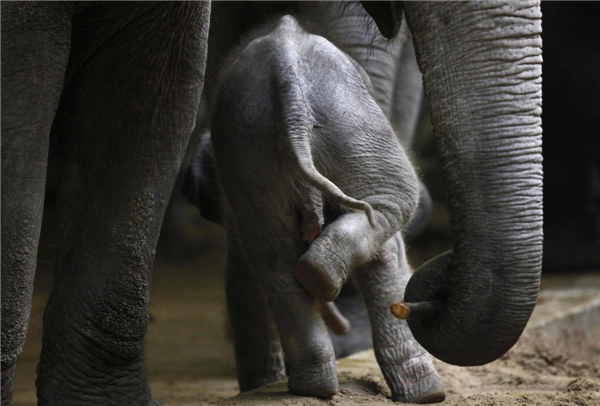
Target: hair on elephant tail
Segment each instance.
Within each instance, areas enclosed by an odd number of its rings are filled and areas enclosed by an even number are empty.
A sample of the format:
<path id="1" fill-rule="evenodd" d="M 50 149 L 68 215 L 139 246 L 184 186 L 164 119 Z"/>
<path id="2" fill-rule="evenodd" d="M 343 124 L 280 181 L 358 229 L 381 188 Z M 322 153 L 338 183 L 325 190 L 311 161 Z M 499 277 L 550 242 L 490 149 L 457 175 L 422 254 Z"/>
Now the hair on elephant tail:
<path id="1" fill-rule="evenodd" d="M 372 206 L 368 203 L 348 196 L 343 192 L 332 182 L 320 173 L 315 167 L 310 146 L 310 121 L 306 98 L 304 96 L 302 87 L 303 82 L 292 64 L 281 70 L 277 78 L 278 90 L 282 98 L 281 102 L 283 117 L 283 128 L 292 153 L 294 166 L 308 183 L 320 191 L 334 203 L 338 203 L 351 209 L 364 211 L 367 216 L 372 227 L 377 227 L 377 223 Z"/>

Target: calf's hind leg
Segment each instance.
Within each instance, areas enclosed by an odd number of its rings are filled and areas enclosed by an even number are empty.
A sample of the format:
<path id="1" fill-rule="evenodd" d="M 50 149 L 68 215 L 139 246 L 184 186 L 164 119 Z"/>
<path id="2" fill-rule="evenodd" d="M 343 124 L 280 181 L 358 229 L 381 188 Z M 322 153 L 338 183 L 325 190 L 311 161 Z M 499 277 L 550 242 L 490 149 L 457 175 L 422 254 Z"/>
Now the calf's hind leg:
<path id="1" fill-rule="evenodd" d="M 57 202 L 60 225 L 54 285 L 44 316 L 44 333 L 41 359 L 38 367 L 37 392 L 40 404 L 81 405 L 85 404 L 146 405 L 153 403 L 148 385 L 143 353 L 144 337 L 147 329 L 151 271 L 161 223 L 194 121 L 202 84 L 209 4 L 201 3 L 101 3 L 85 7 L 75 16 L 73 26 L 73 49 L 67 72 L 68 88 L 64 94 L 55 124 L 61 148 Z"/>
<path id="2" fill-rule="evenodd" d="M 307 293 L 295 278 L 293 272 L 296 262 L 306 248 L 306 244 L 302 239 L 299 223 L 293 212 L 281 209 L 287 204 L 278 204 L 279 199 L 266 199 L 255 191 L 262 189 L 262 185 L 253 184 L 251 189 L 243 190 L 244 186 L 236 187 L 227 187 L 231 185 L 248 185 L 248 182 L 233 182 L 225 177 L 233 172 L 229 170 L 222 170 L 225 188 L 230 206 L 238 208 L 233 214 L 239 229 L 244 251 L 251 268 L 266 294 L 271 314 L 275 323 L 288 368 L 288 387 L 292 393 L 306 396 L 329 397 L 336 393 L 338 387 L 334 351 L 321 316 L 319 302 Z M 282 190 L 281 196 L 290 195 Z M 262 179 L 269 184 L 270 179 Z"/>
<path id="3" fill-rule="evenodd" d="M 325 134 L 316 132 L 312 135 L 311 146 L 316 168 L 340 188 L 345 194 L 370 205 L 377 223 L 373 224 L 363 212 L 346 212 L 326 227 L 300 259 L 295 269 L 295 274 L 299 281 L 314 297 L 327 301 L 335 300 L 350 271 L 366 262 L 382 245 L 404 226 L 414 211 L 418 196 L 418 182 L 413 168 L 379 109 L 364 117 L 359 121 L 369 123 L 369 130 L 353 127 L 353 120 L 342 120 L 343 124 Z"/>
<path id="4" fill-rule="evenodd" d="M 264 290 L 247 262 L 239 235 L 232 219 L 228 219 L 228 249 L 226 278 L 227 300 L 229 317 L 233 333 L 235 348 L 238 379 L 241 392 L 251 390 L 285 377 L 285 367 L 278 335 Z"/>

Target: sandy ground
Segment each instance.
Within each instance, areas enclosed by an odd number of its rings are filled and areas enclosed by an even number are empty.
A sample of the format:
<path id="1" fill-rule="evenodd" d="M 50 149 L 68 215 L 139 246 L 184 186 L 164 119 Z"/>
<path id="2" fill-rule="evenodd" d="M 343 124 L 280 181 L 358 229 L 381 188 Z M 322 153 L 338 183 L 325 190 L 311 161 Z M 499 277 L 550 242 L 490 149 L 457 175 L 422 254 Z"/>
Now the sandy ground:
<path id="1" fill-rule="evenodd" d="M 223 269 L 224 265 L 225 235 L 218 227 L 202 222 L 194 214 L 192 226 L 170 238 L 169 242 L 159 244 L 154 275 L 151 305 L 151 321 L 147 338 L 146 354 L 149 377 L 154 396 L 164 405 L 174 406 L 215 404 L 234 405 L 253 404 L 306 405 L 349 405 L 362 404 L 377 405 L 390 403 L 389 392 L 373 359 L 372 353 L 367 352 L 341 361 L 339 371 L 341 390 L 333 399 L 321 400 L 297 397 L 288 393 L 284 383 L 277 384 L 267 392 L 251 393 L 232 400 L 223 400 L 238 393 L 232 344 L 227 335 Z M 590 335 L 581 331 L 563 332 L 553 337 L 524 336 L 509 353 L 496 362 L 482 367 L 458 368 L 437 362 L 438 369 L 447 386 L 448 399 L 443 405 L 495 405 L 572 405 L 587 406 L 600 405 L 600 332 Z M 52 285 L 51 269 L 52 231 L 45 225 L 45 236 L 40 248 L 40 258 L 29 332 L 23 353 L 18 362 L 14 399 L 16 405 L 35 405 L 35 370 L 41 346 L 43 309 Z"/>
<path id="2" fill-rule="evenodd" d="M 496 362 L 481 367 L 459 368 L 435 360 L 436 367 L 445 383 L 448 397 L 443 406 L 493 406 L 524 405 L 565 406 L 570 405 L 589 406 L 600 405 L 600 331 L 590 335 L 582 331 L 564 331 L 557 337 L 539 336 L 531 334 L 524 336 L 512 350 Z M 227 406 L 285 405 L 289 406 L 346 405 L 386 405 L 391 403 L 389 390 L 376 364 L 372 350 L 338 361 L 338 375 L 340 379 L 340 392 L 330 400 L 322 400 L 300 397 L 289 394 L 284 382 L 275 383 L 265 388 L 247 393 L 215 404 Z"/>
<path id="3" fill-rule="evenodd" d="M 590 405 L 600 405 L 600 333 L 588 334 L 582 331 L 564 331 L 559 337 L 537 336 L 528 335 L 523 337 L 515 347 L 498 361 L 481 367 L 460 368 L 437 362 L 436 366 L 447 387 L 449 396 L 447 405 Z"/>

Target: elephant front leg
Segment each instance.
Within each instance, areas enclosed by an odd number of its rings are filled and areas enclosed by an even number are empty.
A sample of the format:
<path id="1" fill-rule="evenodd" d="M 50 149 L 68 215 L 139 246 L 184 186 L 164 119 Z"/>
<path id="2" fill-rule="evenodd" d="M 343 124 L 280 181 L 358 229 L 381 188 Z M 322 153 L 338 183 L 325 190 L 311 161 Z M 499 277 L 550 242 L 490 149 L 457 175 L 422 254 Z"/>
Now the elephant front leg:
<path id="1" fill-rule="evenodd" d="M 58 242 L 59 252 L 55 267 L 55 284 L 44 314 L 44 336 L 36 386 L 40 405 L 78 405 L 87 403 L 113 405 L 121 404 L 142 405 L 154 404 L 148 384 L 143 351 L 145 334 L 147 329 L 151 271 L 159 229 L 166 205 L 160 203 L 169 195 L 150 188 L 146 182 L 137 183 L 102 175 L 107 172 L 92 166 L 94 183 L 105 182 L 119 190 L 128 189 L 135 192 L 130 195 L 117 196 L 102 190 L 109 198 L 99 198 L 95 206 L 86 207 L 89 202 L 73 190 L 68 196 L 62 195 L 59 201 L 59 211 L 63 222 Z M 63 189 L 74 185 L 61 180 L 58 185 Z M 92 193 L 90 189 L 84 187 L 83 192 Z"/>
<path id="2" fill-rule="evenodd" d="M 162 220 L 194 122 L 202 85 L 209 3 L 103 3 L 81 7 L 73 22 L 73 48 L 66 75 L 69 85 L 63 96 L 55 123 L 60 149 L 57 197 L 57 206 L 60 224 L 54 286 L 44 316 L 44 337 L 36 384 L 39 403 L 45 405 L 148 405 L 154 403 L 148 385 L 143 350 L 148 321 L 148 307 L 153 261 Z"/>
<path id="3" fill-rule="evenodd" d="M 2 121 L 1 242 L 2 251 L 1 260 L 1 371 L 2 405 L 12 405 L 13 378 L 17 359 L 24 345 L 29 319 L 38 244 L 42 219 L 50 127 L 59 101 L 70 46 L 69 5 L 45 2 L 3 3 L 2 8 Z"/>
<path id="4" fill-rule="evenodd" d="M 254 275 L 245 257 L 241 243 L 232 219 L 228 219 L 228 251 L 226 277 L 227 300 L 229 317 L 233 333 L 235 348 L 238 379 L 241 393 L 284 378 L 285 374 L 285 367 L 282 350 L 277 331 L 271 315 L 266 295 L 259 281 Z"/>
<path id="5" fill-rule="evenodd" d="M 435 370 L 429 355 L 414 339 L 406 322 L 396 319 L 389 310 L 392 303 L 402 300 L 407 282 L 410 276 L 402 239 L 399 232 L 385 244 L 375 259 L 356 269 L 356 275 L 366 303 L 372 327 L 373 345 L 378 363 L 391 390 L 393 401 L 412 403 L 435 403 L 445 400 L 445 391 L 443 383 Z"/>

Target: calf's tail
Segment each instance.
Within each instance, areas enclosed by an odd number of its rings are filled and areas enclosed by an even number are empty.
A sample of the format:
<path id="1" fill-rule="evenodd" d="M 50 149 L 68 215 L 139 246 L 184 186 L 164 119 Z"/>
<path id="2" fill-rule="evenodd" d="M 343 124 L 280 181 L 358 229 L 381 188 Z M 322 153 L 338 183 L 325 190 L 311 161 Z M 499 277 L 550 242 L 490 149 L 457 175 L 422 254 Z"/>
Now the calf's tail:
<path id="1" fill-rule="evenodd" d="M 372 227 L 377 227 L 377 223 L 372 206 L 368 203 L 348 196 L 333 183 L 319 172 L 314 165 L 310 144 L 310 134 L 311 122 L 307 100 L 303 93 L 303 77 L 297 74 L 294 64 L 284 67 L 279 67 L 277 78 L 277 92 L 280 97 L 280 104 L 283 116 L 282 124 L 293 158 L 293 164 L 307 182 L 320 191 L 329 199 L 334 202 L 355 210 L 360 210 L 365 212 Z M 297 58 L 292 57 L 286 60 L 297 61 Z"/>

